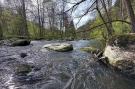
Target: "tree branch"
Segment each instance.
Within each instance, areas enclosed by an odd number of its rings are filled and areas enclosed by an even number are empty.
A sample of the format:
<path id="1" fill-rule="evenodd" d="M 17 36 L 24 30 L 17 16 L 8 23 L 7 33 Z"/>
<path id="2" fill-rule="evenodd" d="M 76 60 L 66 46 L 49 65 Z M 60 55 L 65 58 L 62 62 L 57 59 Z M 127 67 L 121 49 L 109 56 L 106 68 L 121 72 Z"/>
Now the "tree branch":
<path id="1" fill-rule="evenodd" d="M 104 25 L 108 23 L 110 23 L 110 22 L 106 22 L 106 23 L 101 24 L 93 27 L 87 30 L 81 31 L 77 31 L 76 33 L 86 32 L 87 31 L 92 31 L 90 30 L 95 29 Z M 128 24 L 131 25 L 131 23 L 126 21 L 120 20 L 112 20 L 111 22 L 119 22 L 123 22 Z"/>

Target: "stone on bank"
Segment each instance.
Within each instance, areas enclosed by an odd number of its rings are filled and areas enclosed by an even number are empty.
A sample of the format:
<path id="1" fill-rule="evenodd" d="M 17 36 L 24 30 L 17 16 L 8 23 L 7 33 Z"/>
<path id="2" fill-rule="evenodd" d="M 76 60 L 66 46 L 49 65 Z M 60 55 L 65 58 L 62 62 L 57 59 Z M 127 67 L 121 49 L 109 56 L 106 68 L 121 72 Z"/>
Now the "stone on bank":
<path id="1" fill-rule="evenodd" d="M 120 70 L 128 75 L 130 75 L 134 77 L 135 77 L 134 74 L 135 76 L 135 34 L 128 34 L 124 35 L 116 36 L 116 38 L 113 38 L 113 41 L 111 41 L 111 44 L 107 45 L 104 52 L 104 56 L 108 58 L 107 59 L 108 64 Z"/>
<path id="2" fill-rule="evenodd" d="M 12 46 L 25 46 L 30 45 L 30 41 L 25 39 L 20 39 L 12 42 Z"/>

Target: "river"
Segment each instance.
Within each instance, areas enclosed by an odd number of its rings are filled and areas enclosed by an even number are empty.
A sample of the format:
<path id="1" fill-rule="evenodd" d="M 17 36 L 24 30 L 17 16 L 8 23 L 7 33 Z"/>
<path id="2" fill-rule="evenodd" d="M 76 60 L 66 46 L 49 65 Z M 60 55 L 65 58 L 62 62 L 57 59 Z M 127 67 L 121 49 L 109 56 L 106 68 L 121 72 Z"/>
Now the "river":
<path id="1" fill-rule="evenodd" d="M 23 47 L 18 47 L 0 46 L 0 89 L 135 89 L 135 80 L 131 78 L 128 78 L 117 72 L 109 68 L 101 63 L 96 61 L 97 59 L 93 58 L 92 54 L 81 51 L 79 49 L 86 46 L 91 45 L 92 41 L 83 40 L 79 40 L 77 41 L 73 41 L 67 42 L 73 44 L 74 50 L 69 52 L 56 52 L 48 50 L 42 48 L 43 45 L 50 43 L 56 43 L 59 41 L 33 41 L 32 40 L 31 45 Z M 31 72 L 24 76 L 19 76 L 14 73 L 15 68 L 15 66 L 20 63 L 26 63 L 30 65 L 34 66 Z M 27 53 L 27 55 L 25 58 L 21 58 L 20 55 L 22 53 Z"/>

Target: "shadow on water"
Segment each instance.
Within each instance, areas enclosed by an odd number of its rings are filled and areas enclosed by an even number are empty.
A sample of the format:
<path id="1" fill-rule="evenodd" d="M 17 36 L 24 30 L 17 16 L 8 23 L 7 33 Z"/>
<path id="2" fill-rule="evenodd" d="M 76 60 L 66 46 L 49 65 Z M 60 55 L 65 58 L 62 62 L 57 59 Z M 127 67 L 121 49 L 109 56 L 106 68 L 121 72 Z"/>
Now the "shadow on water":
<path id="1" fill-rule="evenodd" d="M 54 43 L 57 41 L 33 41 L 30 46 L 22 47 L 10 47 L 4 46 L 0 47 L 0 89 L 135 89 L 135 82 L 133 79 L 129 79 L 120 74 L 115 72 L 116 71 L 111 70 L 105 66 L 95 61 L 91 54 L 78 50 L 82 47 L 88 46 L 91 42 L 92 41 L 81 40 L 79 41 L 74 41 L 68 42 L 73 44 L 74 48 L 74 50 L 69 52 L 59 52 L 49 51 L 45 49 L 42 49 L 42 46 L 49 43 Z M 21 63 L 30 65 L 31 69 L 31 71 L 26 74 L 22 75 L 18 75 L 14 73 L 15 71 L 16 65 L 21 64 L 23 64 Z M 22 53 L 27 53 L 27 56 L 24 58 L 22 58 L 18 55 Z"/>

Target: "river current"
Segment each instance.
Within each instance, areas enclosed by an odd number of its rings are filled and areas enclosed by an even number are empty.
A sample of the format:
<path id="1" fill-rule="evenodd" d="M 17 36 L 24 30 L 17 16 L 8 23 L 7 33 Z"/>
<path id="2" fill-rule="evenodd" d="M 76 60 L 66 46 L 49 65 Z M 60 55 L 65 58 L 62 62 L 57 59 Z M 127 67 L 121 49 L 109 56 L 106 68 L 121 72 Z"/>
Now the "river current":
<path id="1" fill-rule="evenodd" d="M 32 40 L 31 45 L 23 47 L 19 47 L 0 46 L 0 89 L 135 89 L 135 80 L 131 78 L 129 78 L 109 68 L 101 63 L 96 61 L 97 59 L 94 58 L 92 54 L 81 51 L 79 49 L 86 46 L 91 45 L 92 41 L 82 40 L 77 40 L 79 41 L 74 41 L 66 42 L 73 44 L 74 50 L 69 52 L 57 52 L 41 48 L 46 44 L 51 43 L 58 43 L 58 41 L 33 41 Z M 17 64 L 27 64 L 33 66 L 33 68 L 31 72 L 24 76 L 19 76 L 14 73 Z M 22 52 L 27 54 L 27 56 L 23 58 L 19 56 Z"/>

